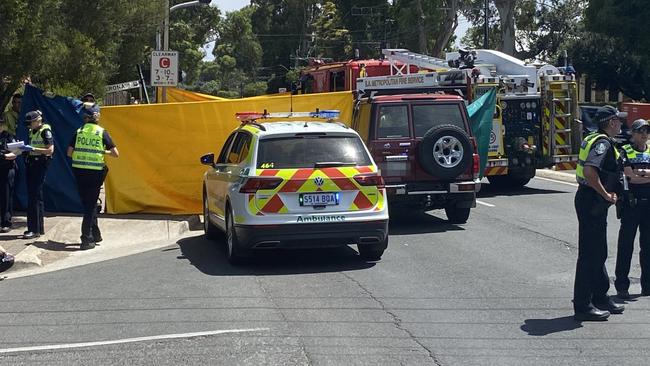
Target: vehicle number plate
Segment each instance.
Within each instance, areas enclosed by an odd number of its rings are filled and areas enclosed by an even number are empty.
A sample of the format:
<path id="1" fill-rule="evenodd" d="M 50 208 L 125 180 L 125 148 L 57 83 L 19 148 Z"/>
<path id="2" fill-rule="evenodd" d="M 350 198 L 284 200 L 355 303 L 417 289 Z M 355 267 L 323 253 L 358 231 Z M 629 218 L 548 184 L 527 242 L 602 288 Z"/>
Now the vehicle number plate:
<path id="1" fill-rule="evenodd" d="M 299 198 L 300 206 L 315 206 L 338 205 L 340 193 L 306 193 L 304 194 L 300 194 Z"/>

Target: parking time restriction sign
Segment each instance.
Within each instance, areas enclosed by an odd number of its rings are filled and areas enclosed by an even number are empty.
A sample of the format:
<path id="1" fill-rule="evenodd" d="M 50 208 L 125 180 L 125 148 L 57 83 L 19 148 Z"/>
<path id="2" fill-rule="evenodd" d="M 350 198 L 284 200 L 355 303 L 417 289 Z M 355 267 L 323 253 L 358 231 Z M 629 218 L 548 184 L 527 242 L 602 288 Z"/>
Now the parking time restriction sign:
<path id="1" fill-rule="evenodd" d="M 153 51 L 151 58 L 151 86 L 157 87 L 172 86 L 176 86 L 178 83 L 178 51 Z"/>

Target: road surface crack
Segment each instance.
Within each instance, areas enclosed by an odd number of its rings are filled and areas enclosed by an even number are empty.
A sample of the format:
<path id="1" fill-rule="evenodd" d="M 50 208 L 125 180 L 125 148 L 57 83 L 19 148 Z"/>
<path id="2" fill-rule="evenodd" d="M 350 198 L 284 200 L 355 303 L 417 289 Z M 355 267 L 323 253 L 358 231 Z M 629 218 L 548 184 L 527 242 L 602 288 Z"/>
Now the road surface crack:
<path id="1" fill-rule="evenodd" d="M 290 324 L 288 320 L 282 311 L 282 310 L 278 305 L 273 298 L 270 293 L 264 285 L 259 276 L 255 276 L 255 279 L 258 285 L 266 297 L 271 303 L 274 309 L 279 313 L 280 317 L 285 324 L 290 328 Z M 304 356 L 307 361 L 307 365 L 313 365 L 313 363 L 300 336 L 297 336 L 296 338 L 300 349 Z"/>
<path id="2" fill-rule="evenodd" d="M 413 341 L 426 351 L 429 357 L 433 362 L 436 366 L 442 366 L 441 362 L 430 348 L 425 345 L 408 329 L 402 325 L 402 321 L 400 317 L 386 307 L 382 300 L 378 298 L 368 289 L 364 286 L 358 281 L 352 277 L 345 273 L 341 272 L 342 275 L 354 283 L 373 300 L 380 305 L 382 310 L 392 317 L 394 326 L 408 335 L 411 339 Z"/>

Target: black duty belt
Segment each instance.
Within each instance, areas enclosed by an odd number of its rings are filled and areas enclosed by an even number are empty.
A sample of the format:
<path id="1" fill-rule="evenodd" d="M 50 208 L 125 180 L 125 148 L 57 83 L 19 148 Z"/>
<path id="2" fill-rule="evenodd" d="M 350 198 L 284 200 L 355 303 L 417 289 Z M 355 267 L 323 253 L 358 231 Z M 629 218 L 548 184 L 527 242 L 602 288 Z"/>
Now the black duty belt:
<path id="1" fill-rule="evenodd" d="M 40 155 L 33 156 L 35 155 L 31 155 L 27 157 L 27 162 L 36 162 L 47 161 L 51 160 L 51 157 L 43 155 L 38 156 Z"/>

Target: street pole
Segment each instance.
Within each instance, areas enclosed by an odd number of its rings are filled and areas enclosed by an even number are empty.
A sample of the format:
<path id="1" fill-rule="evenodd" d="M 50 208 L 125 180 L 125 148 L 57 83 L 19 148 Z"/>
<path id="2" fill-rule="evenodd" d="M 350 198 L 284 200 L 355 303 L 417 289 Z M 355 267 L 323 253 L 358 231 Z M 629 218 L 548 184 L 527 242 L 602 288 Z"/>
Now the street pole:
<path id="1" fill-rule="evenodd" d="M 169 0 L 165 0 L 165 10 L 164 29 L 163 50 L 168 52 L 169 48 L 169 21 L 170 15 L 169 17 L 170 11 Z M 163 85 L 162 90 L 162 103 L 167 103 L 167 87 Z"/>
<path id="2" fill-rule="evenodd" d="M 489 8 L 489 0 L 485 0 L 484 5 L 484 37 L 483 48 L 488 50 L 489 46 L 488 34 L 489 26 L 488 28 Z"/>

